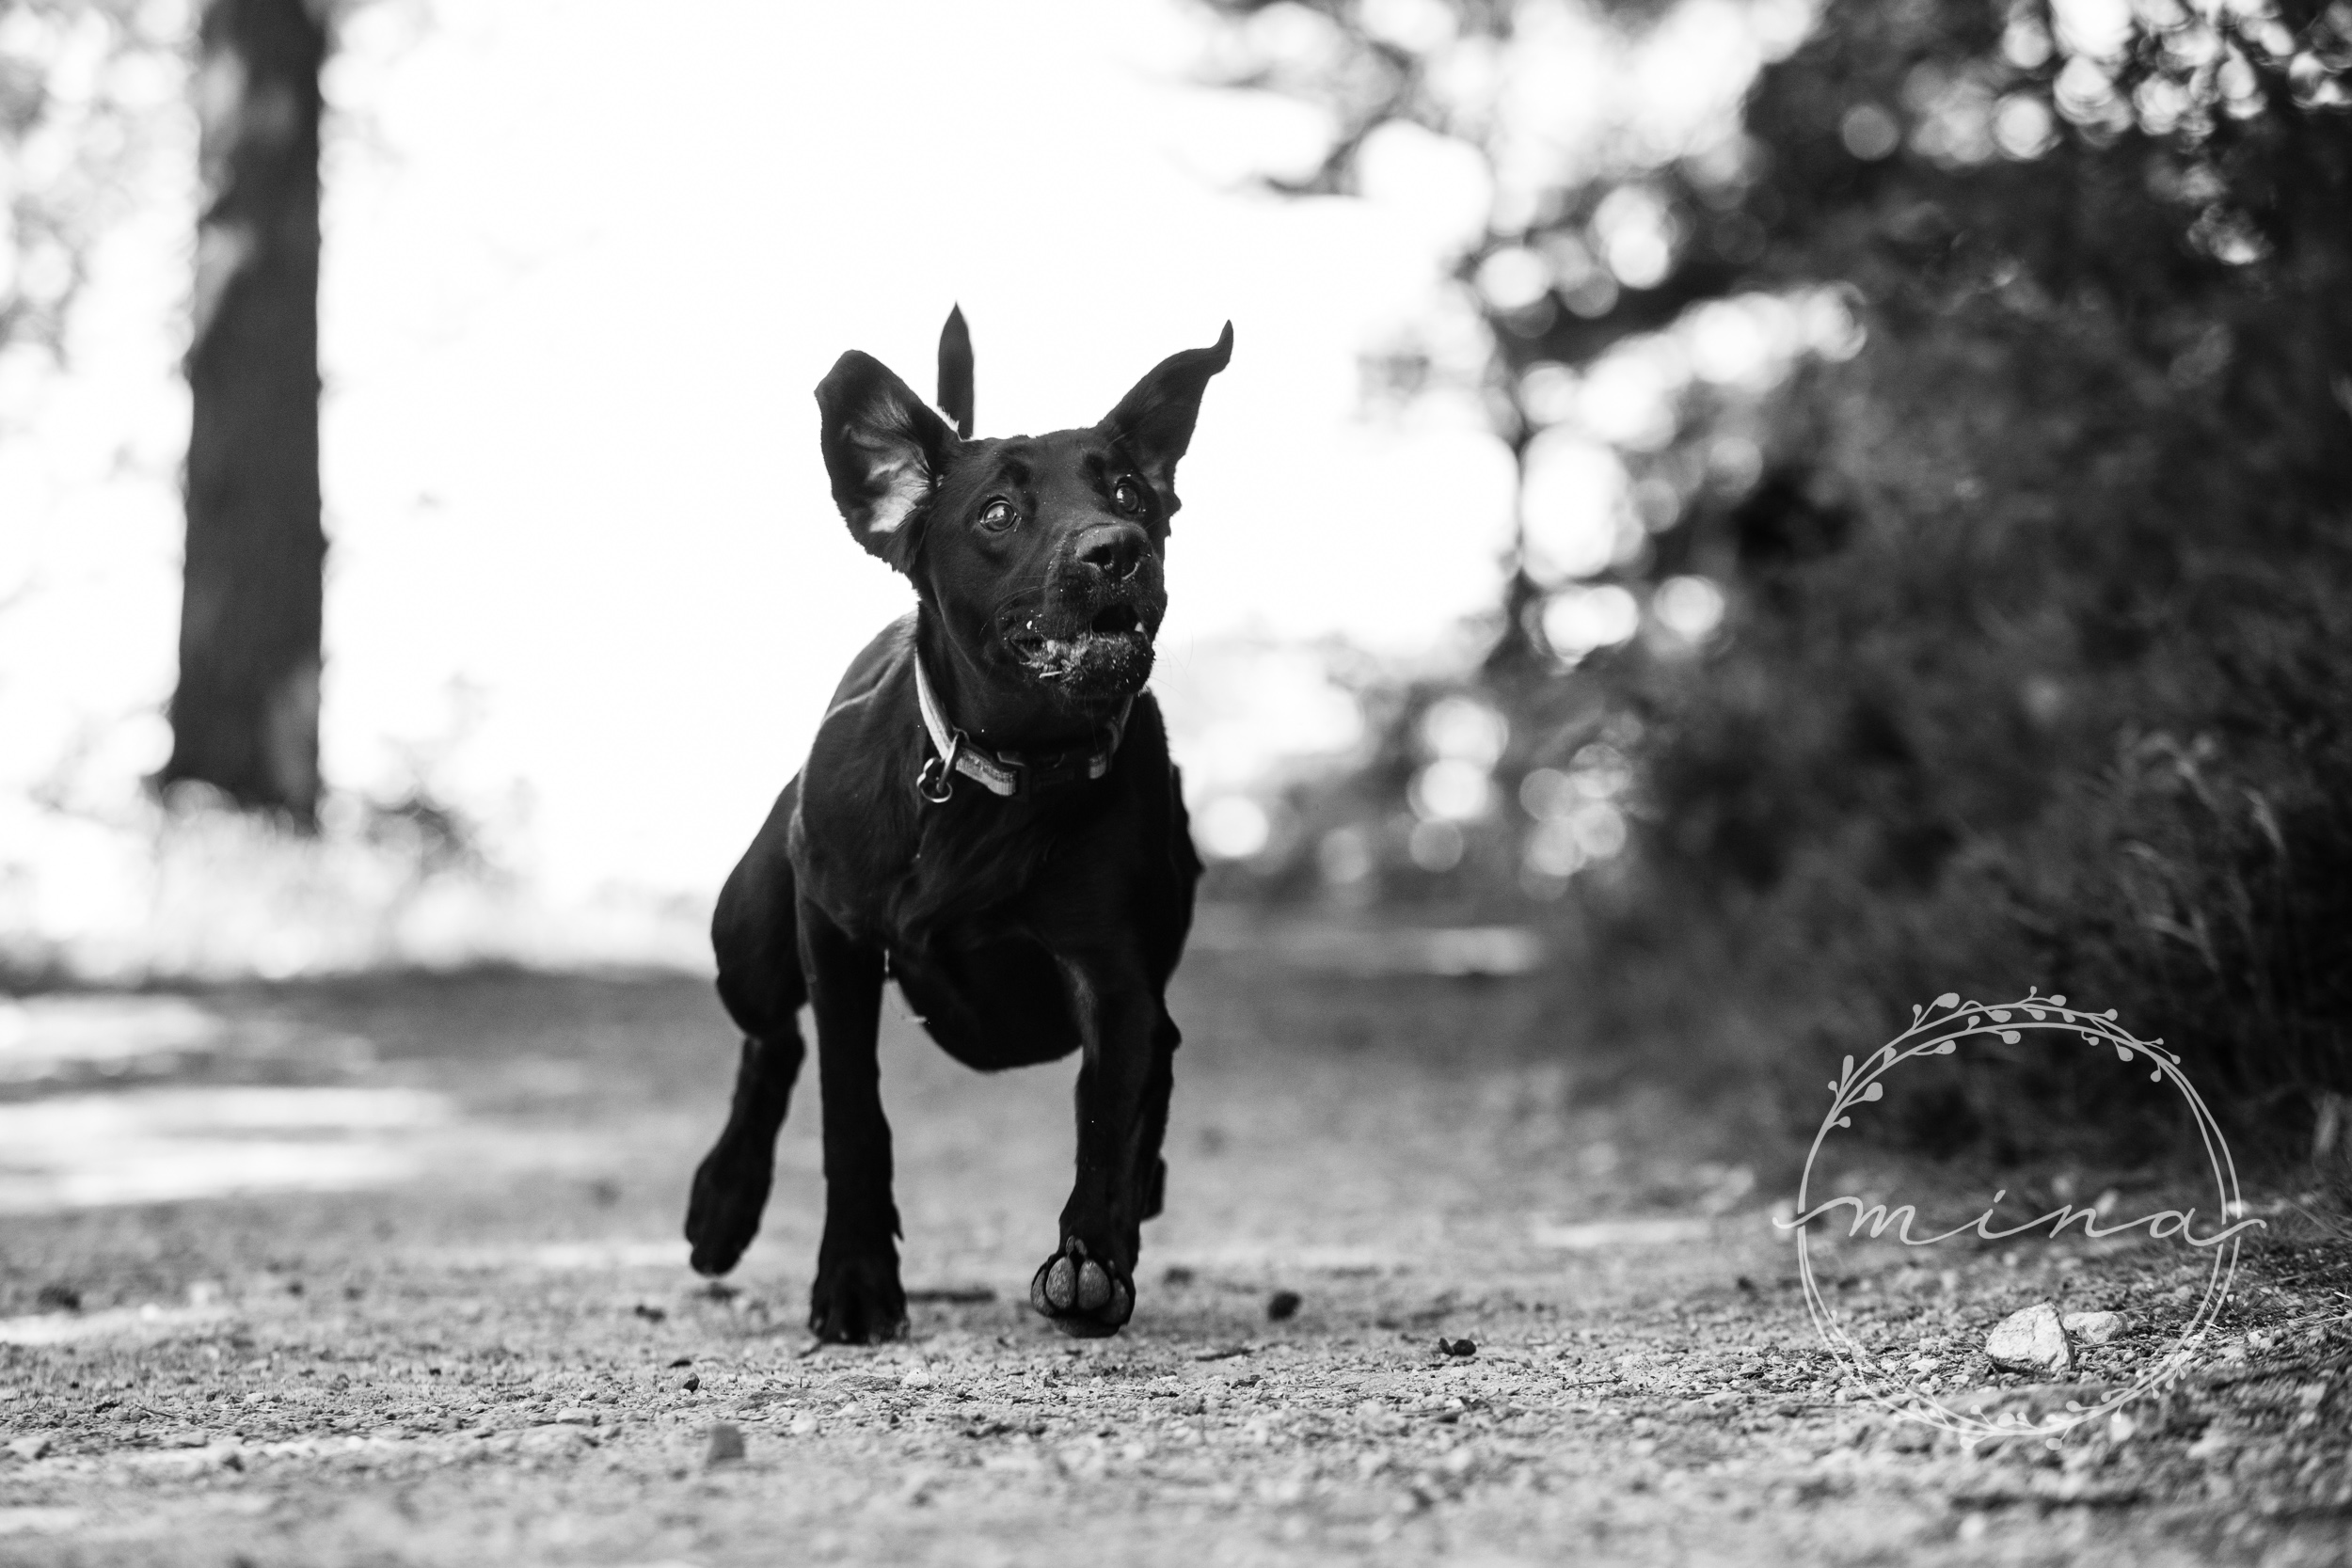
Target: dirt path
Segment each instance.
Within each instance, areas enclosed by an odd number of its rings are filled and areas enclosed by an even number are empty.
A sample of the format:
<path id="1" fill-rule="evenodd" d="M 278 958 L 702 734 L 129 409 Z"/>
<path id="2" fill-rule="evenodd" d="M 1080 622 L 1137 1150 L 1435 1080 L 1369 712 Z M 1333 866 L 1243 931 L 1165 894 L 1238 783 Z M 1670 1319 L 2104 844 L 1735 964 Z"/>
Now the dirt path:
<path id="1" fill-rule="evenodd" d="M 730 1063 L 723 1022 L 699 984 L 487 976 L 211 995 L 143 1047 L 61 1056 L 0 1091 L 0 1563 L 887 1563 L 2344 1561 L 2352 1531 L 2352 1263 L 2340 1246 L 2255 1252 L 2184 1391 L 2053 1451 L 2035 1441 L 1976 1451 L 1851 1402 L 1813 1331 L 1768 1207 L 1789 1175 L 1787 1151 L 1650 1092 L 1591 1093 L 1570 1063 L 1521 1044 L 1540 995 L 1526 984 L 1303 973 L 1242 942 L 1187 965 L 1168 1216 L 1149 1228 L 1136 1320 L 1114 1341 L 1061 1340 L 1020 1301 L 1059 1207 L 1071 1144 L 1065 1071 L 977 1081 L 892 1022 L 884 1069 L 898 1145 L 914 1337 L 900 1346 L 810 1353 L 801 1324 L 818 1196 L 812 1092 L 787 1129 L 771 1221 L 729 1292 L 702 1290 L 675 1239 L 684 1179 L 718 1115 Z M 2119 1307 L 2151 1348 L 2195 1293 L 2175 1251 L 1939 1256 L 1939 1271 L 1841 1263 L 1835 1284 L 1858 1315 L 1918 1335 L 2014 1301 Z M 741 1433 L 741 1459 L 707 1462 L 715 1423 Z M 2013 1399 L 2034 1400 L 1960 1355 L 1954 1369 Z M 213 1185 L 246 1194 L 135 1203 Z"/>

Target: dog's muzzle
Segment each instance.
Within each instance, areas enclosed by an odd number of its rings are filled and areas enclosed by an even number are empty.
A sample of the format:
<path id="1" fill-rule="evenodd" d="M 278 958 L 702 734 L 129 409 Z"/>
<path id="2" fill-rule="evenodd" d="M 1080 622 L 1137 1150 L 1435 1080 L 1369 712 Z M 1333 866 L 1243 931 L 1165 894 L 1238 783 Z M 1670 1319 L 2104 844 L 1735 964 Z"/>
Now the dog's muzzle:
<path id="1" fill-rule="evenodd" d="M 1041 610 L 1019 619 L 1003 629 L 1004 643 L 1033 678 L 1076 703 L 1100 703 L 1131 696 L 1146 684 L 1152 665 L 1153 641 L 1165 606 L 1157 591 L 1159 576 L 1154 568 L 1124 582 L 1109 582 L 1090 571 L 1077 582 L 1058 585 Z"/>

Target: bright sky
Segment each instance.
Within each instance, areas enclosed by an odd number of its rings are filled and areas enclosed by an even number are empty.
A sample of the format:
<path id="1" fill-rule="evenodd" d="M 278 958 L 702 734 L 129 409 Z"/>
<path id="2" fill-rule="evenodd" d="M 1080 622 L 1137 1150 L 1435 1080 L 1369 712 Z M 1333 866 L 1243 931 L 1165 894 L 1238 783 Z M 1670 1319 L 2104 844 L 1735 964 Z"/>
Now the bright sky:
<path id="1" fill-rule="evenodd" d="M 1408 657 L 1493 599 L 1511 501 L 1508 456 L 1470 419 L 1359 420 L 1358 354 L 1421 310 L 1463 201 L 1285 203 L 1238 187 L 1251 160 L 1312 146 L 1311 124 L 1279 106 L 1187 85 L 1198 22 L 1171 0 L 878 0 L 827 7 L 701 0 L 659 8 L 579 0 L 437 0 L 427 26 L 398 4 L 361 9 L 330 87 L 354 127 L 331 158 L 324 317 L 329 572 L 324 762 L 332 784 L 389 791 L 422 761 L 437 787 L 513 829 L 510 850 L 561 886 L 619 882 L 707 894 L 798 763 L 842 663 L 912 596 L 852 545 L 827 500 L 810 393 L 843 349 L 871 351 L 928 392 L 938 323 L 958 300 L 973 325 L 983 435 L 1091 423 L 1156 359 L 1236 325 L 1233 366 L 1213 385 L 1182 480 L 1161 685 L 1176 690 L 1239 638 L 1284 644 L 1334 633 Z M 31 451 L 0 452 L 0 511 L 39 520 L 0 549 L 40 594 L 6 619 L 0 715 L 34 744 L 8 757 L 6 787 L 41 773 L 80 742 L 76 789 L 103 796 L 161 761 L 177 619 L 175 467 L 187 416 L 172 370 L 184 332 L 186 187 L 174 182 L 103 256 L 74 385 L 47 395 Z M 1214 767 L 1231 775 L 1329 715 L 1295 679 Z"/>

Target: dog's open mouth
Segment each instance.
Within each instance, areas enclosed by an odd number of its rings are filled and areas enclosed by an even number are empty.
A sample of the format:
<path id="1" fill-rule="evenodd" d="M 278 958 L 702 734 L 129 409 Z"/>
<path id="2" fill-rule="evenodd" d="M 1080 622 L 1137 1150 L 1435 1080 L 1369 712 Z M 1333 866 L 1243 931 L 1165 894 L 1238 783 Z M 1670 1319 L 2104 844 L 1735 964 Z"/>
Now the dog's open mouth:
<path id="1" fill-rule="evenodd" d="M 1152 656 L 1152 640 L 1134 604 L 1117 603 L 1103 607 L 1088 620 L 1056 635 L 1047 631 L 1042 620 L 1034 618 L 1009 632 L 1005 640 L 1009 648 L 1034 677 L 1074 696 L 1087 697 L 1126 693 L 1139 688 L 1149 675 Z"/>

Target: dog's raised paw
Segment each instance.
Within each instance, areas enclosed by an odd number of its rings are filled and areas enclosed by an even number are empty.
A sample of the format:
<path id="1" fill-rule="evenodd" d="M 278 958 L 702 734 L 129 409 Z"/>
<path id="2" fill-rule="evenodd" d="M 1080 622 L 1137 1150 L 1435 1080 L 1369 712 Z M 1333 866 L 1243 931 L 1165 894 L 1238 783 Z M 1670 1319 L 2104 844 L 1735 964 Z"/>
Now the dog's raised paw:
<path id="1" fill-rule="evenodd" d="M 809 1329 L 821 1341 L 840 1343 L 873 1343 L 904 1338 L 908 1325 L 906 1302 L 895 1256 L 857 1256 L 821 1261 L 812 1291 Z"/>
<path id="2" fill-rule="evenodd" d="M 1060 1250 L 1040 1266 L 1031 1282 L 1030 1305 L 1067 1334 L 1086 1338 L 1114 1335 L 1131 1317 L 1136 1296 L 1130 1275 L 1110 1259 L 1094 1258 L 1082 1239 L 1066 1238 Z"/>
<path id="3" fill-rule="evenodd" d="M 756 1142 L 745 1149 L 723 1138 L 695 1171 L 684 1233 L 691 1245 L 691 1265 L 699 1273 L 711 1276 L 723 1275 L 736 1265 L 758 1230 L 771 1182 L 772 1157 Z"/>

